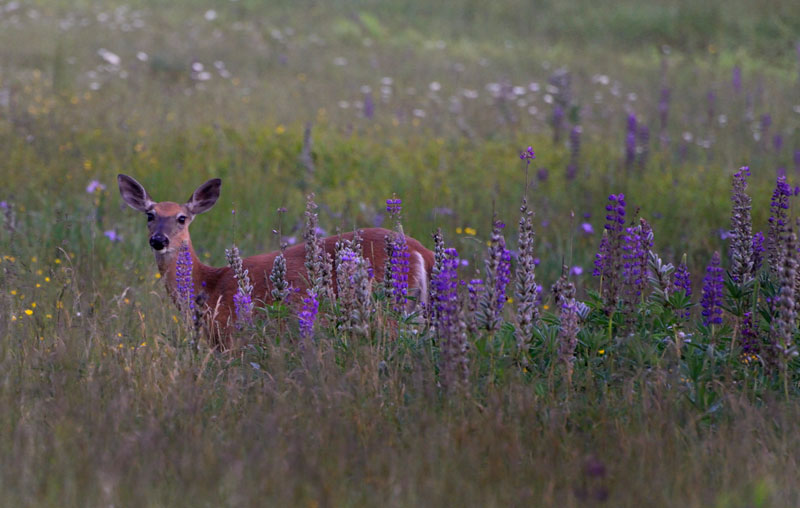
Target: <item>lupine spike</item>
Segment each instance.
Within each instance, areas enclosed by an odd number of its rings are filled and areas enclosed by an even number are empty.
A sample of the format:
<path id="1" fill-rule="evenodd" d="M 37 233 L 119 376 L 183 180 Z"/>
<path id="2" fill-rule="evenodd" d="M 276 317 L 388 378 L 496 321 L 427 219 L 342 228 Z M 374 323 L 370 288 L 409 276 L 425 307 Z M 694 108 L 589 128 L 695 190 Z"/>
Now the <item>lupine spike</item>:
<path id="1" fill-rule="evenodd" d="M 539 313 L 536 303 L 538 294 L 535 276 L 534 235 L 532 220 L 533 212 L 527 209 L 527 198 L 523 198 L 520 210 L 518 256 L 515 274 L 516 320 L 517 344 L 518 350 L 524 349 L 531 337 L 534 324 L 538 321 Z"/>
<path id="2" fill-rule="evenodd" d="M 781 368 L 785 370 L 789 360 L 797 355 L 798 351 L 793 339 L 796 329 L 797 308 L 795 288 L 797 272 L 797 240 L 794 231 L 789 231 L 786 235 L 784 242 L 785 247 L 782 259 L 782 263 L 778 270 L 778 282 L 779 286 L 778 301 L 776 316 L 773 322 L 773 346 L 778 354 Z"/>
<path id="3" fill-rule="evenodd" d="M 748 183 L 747 178 L 750 174 L 749 168 L 745 166 L 735 173 L 733 179 L 731 225 L 731 243 L 730 247 L 731 265 L 731 278 L 738 283 L 745 283 L 753 277 L 754 271 L 754 241 L 752 233 L 751 206 L 751 198 L 746 192 Z"/>
<path id="4" fill-rule="evenodd" d="M 253 307 L 252 296 L 253 287 L 250 281 L 248 270 L 244 269 L 242 259 L 239 252 L 238 247 L 234 244 L 231 249 L 226 249 L 226 257 L 229 265 L 232 269 L 238 285 L 237 291 L 233 296 L 235 316 L 235 323 L 240 327 L 246 324 L 251 324 Z"/>
<path id="5" fill-rule="evenodd" d="M 782 264 L 782 257 L 785 250 L 781 243 L 786 236 L 786 232 L 789 226 L 788 221 L 789 198 L 792 194 L 792 190 L 787 183 L 785 176 L 779 176 L 776 181 L 776 186 L 772 196 L 770 208 L 769 226 L 767 242 L 767 254 L 770 266 L 772 270 L 777 270 Z"/>
<path id="6" fill-rule="evenodd" d="M 368 335 L 370 318 L 372 311 L 372 280 L 370 276 L 371 267 L 369 265 L 369 261 L 362 256 L 360 237 L 357 231 L 352 240 L 337 242 L 336 251 L 337 258 L 336 265 L 336 277 L 340 312 L 337 325 L 340 330 L 356 332 L 363 335 Z"/>
<path id="7" fill-rule="evenodd" d="M 568 279 L 569 269 L 568 265 L 562 265 L 561 275 L 551 288 L 554 300 L 554 306 L 559 309 L 570 299 L 575 298 L 575 285 Z"/>
<path id="8" fill-rule="evenodd" d="M 622 257 L 623 296 L 626 306 L 626 312 L 631 313 L 633 308 L 642 298 L 646 285 L 646 272 L 649 252 L 652 246 L 653 237 L 652 230 L 649 225 L 644 219 L 640 219 L 640 225 L 626 228 L 623 238 Z"/>
<path id="9" fill-rule="evenodd" d="M 286 260 L 284 254 L 281 252 L 274 260 L 272 269 L 269 278 L 272 285 L 271 296 L 275 302 L 282 302 L 287 299 L 291 292 L 290 284 L 286 279 Z"/>
<path id="10" fill-rule="evenodd" d="M 684 293 L 687 298 L 691 298 L 692 292 L 691 277 L 686 262 L 686 255 L 684 255 L 682 261 L 675 271 L 673 277 L 673 286 L 675 291 L 684 291 Z M 689 319 L 691 311 L 687 310 L 679 315 L 685 322 Z"/>
<path id="11" fill-rule="evenodd" d="M 742 341 L 740 358 L 742 362 L 748 365 L 759 361 L 761 353 L 761 340 L 758 334 L 758 330 L 754 324 L 751 312 L 745 312 L 743 317 L 741 331 Z"/>
<path id="12" fill-rule="evenodd" d="M 704 280 L 701 303 L 702 309 L 703 324 L 706 326 L 722 324 L 723 278 L 724 271 L 720 266 L 720 255 L 718 251 L 715 251 L 707 268 Z"/>
<path id="13" fill-rule="evenodd" d="M 609 203 L 606 207 L 606 223 L 603 237 L 598 252 L 595 257 L 595 269 L 592 275 L 601 277 L 602 294 L 606 312 L 610 314 L 615 310 L 619 297 L 621 286 L 622 258 L 622 249 L 625 229 L 626 203 L 624 194 L 613 194 L 608 197 Z"/>
<path id="14" fill-rule="evenodd" d="M 467 285 L 468 291 L 468 296 L 466 314 L 466 322 L 468 331 L 472 334 L 476 334 L 478 331 L 478 322 L 476 318 L 479 307 L 479 303 L 484 289 L 484 283 L 482 279 L 471 279 Z"/>
<path id="15" fill-rule="evenodd" d="M 441 228 L 437 228 L 437 230 L 432 236 L 434 244 L 434 264 L 431 273 L 431 281 L 441 272 L 445 256 L 445 248 Z M 437 318 L 435 306 L 429 304 L 427 311 L 428 322 L 431 324 L 435 324 Z M 432 302 L 436 300 L 436 290 L 435 285 L 431 284 L 429 291 L 429 302 Z"/>
<path id="16" fill-rule="evenodd" d="M 505 226 L 502 222 L 495 220 L 488 251 L 488 256 L 485 262 L 486 277 L 485 281 L 486 285 L 479 306 L 478 319 L 480 326 L 491 332 L 498 330 L 502 322 L 502 311 L 506 298 L 506 287 L 510 279 L 510 253 L 506 247 L 505 241 L 502 230 Z"/>
<path id="17" fill-rule="evenodd" d="M 190 314 L 195 308 L 195 290 L 192 275 L 193 263 L 190 249 L 187 242 L 182 242 L 179 248 L 176 264 L 176 283 L 178 307 L 183 311 Z"/>
<path id="18" fill-rule="evenodd" d="M 559 362 L 565 364 L 567 383 L 571 384 L 575 358 L 575 352 L 578 341 L 577 337 L 580 330 L 580 320 L 578 308 L 578 304 L 574 298 L 568 298 L 561 303 L 560 312 L 560 320 L 561 324 L 558 336 L 558 358 Z"/>
<path id="19" fill-rule="evenodd" d="M 396 195 L 386 201 L 386 211 L 395 222 L 395 229 L 385 238 L 385 247 L 387 256 L 385 268 L 384 281 L 385 290 L 389 294 L 393 309 L 399 313 L 405 312 L 408 301 L 408 286 L 410 263 L 410 253 L 401 223 L 402 201 Z"/>
<path id="20" fill-rule="evenodd" d="M 332 279 L 333 269 L 330 255 L 324 250 L 319 233 L 318 215 L 315 211 L 318 207 L 314 200 L 315 195 L 311 193 L 307 197 L 305 216 L 305 225 L 303 235 L 305 243 L 305 265 L 309 285 L 314 291 L 317 296 L 318 300 L 324 297 L 333 300 L 333 288 Z"/>
<path id="21" fill-rule="evenodd" d="M 436 287 L 436 300 L 431 303 L 437 308 L 436 314 L 437 318 L 436 328 L 440 346 L 440 369 L 442 385 L 448 390 L 452 390 L 467 383 L 469 372 L 467 353 L 468 345 L 466 334 L 466 329 L 458 295 L 458 253 L 454 248 L 449 248 L 444 251 L 444 257 L 441 269 L 432 282 Z"/>
<path id="22" fill-rule="evenodd" d="M 309 288 L 307 292 L 306 296 L 303 300 L 303 305 L 301 311 L 298 316 L 300 334 L 303 339 L 313 339 L 313 330 L 316 317 L 319 307 L 319 303 L 316 292 L 313 288 Z"/>

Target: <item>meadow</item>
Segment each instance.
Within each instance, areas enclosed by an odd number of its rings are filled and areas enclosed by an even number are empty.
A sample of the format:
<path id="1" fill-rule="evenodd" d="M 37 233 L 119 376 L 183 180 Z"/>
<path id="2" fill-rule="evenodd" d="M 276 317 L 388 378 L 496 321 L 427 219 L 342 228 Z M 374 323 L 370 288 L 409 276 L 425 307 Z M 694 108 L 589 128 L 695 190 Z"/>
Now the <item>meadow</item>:
<path id="1" fill-rule="evenodd" d="M 464 0 L 203 2 L 0 0 L 0 499 L 9 506 L 441 506 L 796 506 L 800 504 L 800 362 L 797 358 L 797 229 L 793 213 L 800 171 L 800 5 L 789 0 L 691 2 Z M 315 193 L 319 226 L 327 235 L 370 226 L 397 227 L 439 253 L 433 309 L 411 312 L 393 302 L 393 285 L 374 284 L 363 328 L 348 328 L 345 303 L 323 300 L 311 328 L 299 329 L 297 306 L 256 304 L 251 321 L 238 327 L 236 348 L 212 350 L 168 297 L 151 254 L 144 217 L 121 202 L 116 174 L 133 175 L 157 200 L 182 202 L 208 178 L 222 177 L 222 198 L 191 227 L 194 246 L 203 262 L 221 267 L 232 244 L 246 256 L 303 242 L 307 194 Z M 400 215 L 387 209 L 387 199 L 403 199 Z M 533 215 L 519 213 L 523 198 Z"/>

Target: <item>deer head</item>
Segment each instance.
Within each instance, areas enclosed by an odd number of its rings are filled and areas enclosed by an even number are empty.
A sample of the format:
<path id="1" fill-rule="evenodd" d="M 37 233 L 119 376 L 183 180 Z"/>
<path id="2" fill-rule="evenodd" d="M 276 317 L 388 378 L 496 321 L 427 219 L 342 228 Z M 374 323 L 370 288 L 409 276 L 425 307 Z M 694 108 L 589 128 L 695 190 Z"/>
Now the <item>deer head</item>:
<path id="1" fill-rule="evenodd" d="M 119 188 L 122 199 L 132 208 L 146 214 L 149 236 L 149 243 L 158 260 L 172 255 L 183 242 L 190 242 L 188 227 L 196 215 L 207 211 L 213 207 L 219 197 L 221 184 L 221 180 L 217 178 L 209 180 L 196 189 L 186 204 L 180 204 L 173 202 L 155 202 L 140 183 L 130 176 L 119 174 L 118 179 Z"/>

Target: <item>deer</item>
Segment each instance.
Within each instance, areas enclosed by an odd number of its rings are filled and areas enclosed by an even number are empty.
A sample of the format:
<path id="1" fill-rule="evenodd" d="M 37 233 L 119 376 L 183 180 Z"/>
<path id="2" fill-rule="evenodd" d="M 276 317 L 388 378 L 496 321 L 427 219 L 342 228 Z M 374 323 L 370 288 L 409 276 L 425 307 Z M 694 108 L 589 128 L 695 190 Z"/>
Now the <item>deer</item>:
<path id="1" fill-rule="evenodd" d="M 218 178 L 211 179 L 199 186 L 184 204 L 168 201 L 156 202 L 139 182 L 127 175 L 118 174 L 118 186 L 122 200 L 130 207 L 146 215 L 149 243 L 168 294 L 180 309 L 176 277 L 179 248 L 185 244 L 191 258 L 191 278 L 195 291 L 204 295 L 202 313 L 206 318 L 205 326 L 212 347 L 225 349 L 230 347 L 235 315 L 233 298 L 239 288 L 231 266 L 215 267 L 204 264 L 195 253 L 189 233 L 189 226 L 197 216 L 210 210 L 216 203 L 220 195 L 222 181 Z M 424 304 L 427 300 L 435 254 L 415 239 L 405 235 L 409 256 L 408 287 L 411 294 L 415 293 L 417 302 Z M 275 260 L 281 250 L 243 258 L 243 267 L 248 271 L 253 287 L 252 300 L 265 305 L 273 303 L 269 278 Z M 383 281 L 387 256 L 386 239 L 392 232 L 386 229 L 373 227 L 357 230 L 361 240 L 362 254 L 372 267 L 374 280 Z M 302 300 L 302 293 L 307 289 L 308 279 L 305 264 L 305 242 L 286 248 L 283 252 L 286 263 L 286 279 L 295 290 L 294 303 Z M 335 259 L 336 242 L 342 240 L 351 241 L 357 233 L 354 231 L 321 239 L 321 244 L 331 259 Z M 335 294 L 335 269 L 333 288 Z"/>

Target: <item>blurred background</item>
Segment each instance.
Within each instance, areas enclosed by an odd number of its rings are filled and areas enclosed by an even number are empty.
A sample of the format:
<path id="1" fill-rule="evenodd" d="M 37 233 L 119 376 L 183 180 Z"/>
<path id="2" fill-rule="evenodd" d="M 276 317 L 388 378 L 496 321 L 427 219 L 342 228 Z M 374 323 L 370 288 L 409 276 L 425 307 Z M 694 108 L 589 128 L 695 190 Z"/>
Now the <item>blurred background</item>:
<path id="1" fill-rule="evenodd" d="M 90 246 L 101 264 L 124 255 L 126 267 L 144 270 L 149 262 L 142 219 L 120 205 L 114 179 L 119 171 L 138 178 L 157 200 L 183 201 L 205 178 L 222 177 L 224 194 L 218 208 L 194 224 L 195 243 L 212 263 L 223 264 L 222 246 L 237 240 L 245 254 L 277 247 L 278 206 L 289 209 L 280 226 L 285 242 L 297 241 L 305 193 L 316 192 L 327 232 L 383 224 L 383 201 L 394 193 L 403 200 L 406 231 L 430 245 L 430 233 L 439 226 L 467 260 L 477 260 L 494 215 L 514 226 L 526 179 L 526 165 L 517 154 L 530 145 L 537 155 L 527 172 L 545 280 L 554 279 L 564 262 L 573 268 L 580 286 L 589 273 L 603 227 L 605 200 L 610 193 L 626 193 L 629 204 L 654 224 L 656 248 L 671 262 L 688 252 L 691 266 L 704 266 L 713 250 L 725 249 L 730 175 L 742 165 L 752 166 L 755 230 L 765 227 L 771 188 L 778 173 L 788 173 L 793 184 L 800 165 L 800 4 L 779 0 L 757 5 L 746 1 L 537 1 L 371 1 L 75 2 L 54 0 L 0 2 L 0 171 L 4 184 L 0 196 L 21 227 L 39 231 L 46 240 L 14 249 L 54 252 L 59 247 L 73 252 Z"/>

